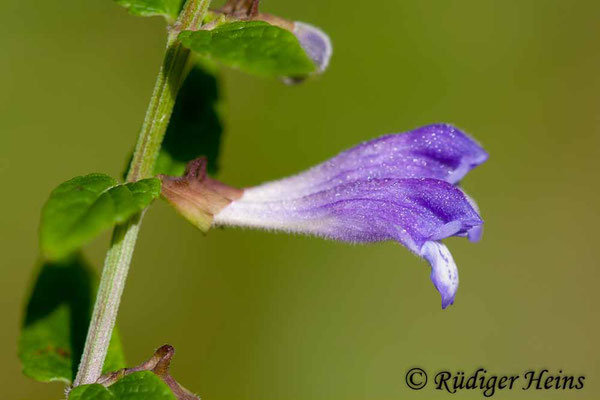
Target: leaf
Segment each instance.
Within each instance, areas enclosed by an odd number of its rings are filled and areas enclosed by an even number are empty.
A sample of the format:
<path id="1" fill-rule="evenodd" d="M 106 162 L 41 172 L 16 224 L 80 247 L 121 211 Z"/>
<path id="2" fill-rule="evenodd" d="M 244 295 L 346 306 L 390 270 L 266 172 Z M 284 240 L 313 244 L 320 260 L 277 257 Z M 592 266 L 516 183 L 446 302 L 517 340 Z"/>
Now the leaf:
<path id="1" fill-rule="evenodd" d="M 176 400 L 176 398 L 167 385 L 157 376 L 149 371 L 141 371 L 126 376 L 107 388 L 97 384 L 79 386 L 73 389 L 69 395 L 69 400 Z"/>
<path id="2" fill-rule="evenodd" d="M 127 8 L 132 15 L 141 16 L 164 16 L 168 21 L 172 22 L 177 18 L 182 6 L 183 0 L 115 0 L 117 4 Z"/>
<path id="3" fill-rule="evenodd" d="M 205 156 L 208 162 L 207 169 L 209 173 L 216 173 L 223 126 L 219 108 L 219 88 L 216 76 L 200 65 L 195 65 L 184 82 L 176 100 L 175 106 L 164 138 L 162 148 L 159 154 L 154 173 L 175 176 L 182 175 L 188 162 L 201 156 Z"/>
<path id="4" fill-rule="evenodd" d="M 79 254 L 66 261 L 58 263 L 46 262 L 41 266 L 27 305 L 19 345 L 19 357 L 23 365 L 24 374 L 36 380 L 46 382 L 59 380 L 60 381 L 71 382 L 74 378 L 84 345 L 94 302 L 97 283 L 96 275 Z M 118 333 L 115 328 L 111 341 L 104 367 L 104 371 L 110 371 L 124 367 L 124 359 Z"/>
<path id="5" fill-rule="evenodd" d="M 90 384 L 88 385 L 82 385 L 74 388 L 70 391 L 68 399 L 71 400 L 115 400 L 114 396 L 108 389 L 103 386 L 99 384 Z"/>
<path id="6" fill-rule="evenodd" d="M 245 72 L 261 76 L 302 78 L 315 72 L 316 66 L 306 54 L 295 35 L 289 31 L 262 21 L 241 21 L 226 23 L 218 26 L 212 30 L 184 31 L 180 33 L 179 38 L 184 45 L 202 56 L 219 62 L 230 67 L 239 69 Z"/>
<path id="7" fill-rule="evenodd" d="M 120 380 L 109 388 L 118 400 L 176 400 L 175 396 L 167 385 L 156 375 L 149 371 L 143 371 L 126 376 Z"/>
<path id="8" fill-rule="evenodd" d="M 42 211 L 40 230 L 40 242 L 43 253 L 50 259 L 56 260 L 66 256 L 79 248 L 104 230 L 123 222 L 144 209 L 160 194 L 160 181 L 154 178 L 142 180 L 134 183 L 120 184 L 113 178 L 102 174 L 92 174 L 72 179 L 58 186 L 51 194 Z"/>

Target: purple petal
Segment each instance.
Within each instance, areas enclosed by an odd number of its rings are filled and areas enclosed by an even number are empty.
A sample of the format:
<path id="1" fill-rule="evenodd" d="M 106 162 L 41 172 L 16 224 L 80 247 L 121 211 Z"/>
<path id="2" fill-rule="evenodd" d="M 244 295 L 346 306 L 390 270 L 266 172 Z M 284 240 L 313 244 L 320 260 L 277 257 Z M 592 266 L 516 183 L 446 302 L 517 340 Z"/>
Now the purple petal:
<path id="1" fill-rule="evenodd" d="M 442 297 L 442 308 L 444 309 L 449 305 L 453 304 L 456 292 L 459 284 L 458 271 L 457 267 L 449 250 L 444 244 L 436 241 L 428 241 L 421 247 L 421 255 L 431 264 L 431 279 L 434 285 Z"/>
<path id="2" fill-rule="evenodd" d="M 232 202 L 215 215 L 214 224 L 243 226 L 309 234 L 349 242 L 370 242 L 394 239 L 425 259 L 431 264 L 431 279 L 442 297 L 442 309 L 452 304 L 458 287 L 458 273 L 456 265 L 448 249 L 437 241 L 452 236 L 466 236 L 481 226 L 483 222 L 467 197 L 460 189 L 445 181 L 425 178 L 408 178 L 404 179 L 375 179 L 352 182 L 299 198 L 268 201 L 255 199 L 265 197 L 260 192 L 262 187 L 247 189 L 239 199 Z"/>
<path id="3" fill-rule="evenodd" d="M 471 229 L 467 232 L 467 238 L 472 242 L 476 242 L 480 241 L 483 235 L 483 225 L 479 225 L 481 226 L 476 226 Z M 466 194 L 463 189 L 463 193 L 473 209 L 480 215 L 480 211 L 478 206 L 474 199 L 467 194 Z"/>
<path id="4" fill-rule="evenodd" d="M 387 135 L 361 144 L 341 153 L 333 158 L 306 171 L 291 177 L 264 184 L 247 192 L 248 200 L 269 200 L 292 199 L 360 180 L 392 178 L 433 178 L 455 184 L 470 170 L 485 161 L 488 156 L 481 146 L 463 132 L 448 124 L 434 124 L 405 133 Z"/>
<path id="5" fill-rule="evenodd" d="M 295 199 L 267 201 L 257 201 L 256 198 L 262 198 L 261 187 L 246 189 L 240 199 L 234 201 L 215 215 L 214 224 L 244 226 L 311 234 L 332 239 L 353 242 L 370 242 L 395 239 L 416 253 L 421 255 L 421 248 L 427 241 L 438 240 L 455 235 L 465 235 L 474 227 L 482 224 L 482 220 L 459 189 L 446 182 L 433 179 L 377 179 L 356 181 Z"/>
<path id="6" fill-rule="evenodd" d="M 295 21 L 293 32 L 298 39 L 302 47 L 308 56 L 315 64 L 319 73 L 323 72 L 327 68 L 332 52 L 332 44 L 327 34 L 315 27 L 306 23 Z"/>

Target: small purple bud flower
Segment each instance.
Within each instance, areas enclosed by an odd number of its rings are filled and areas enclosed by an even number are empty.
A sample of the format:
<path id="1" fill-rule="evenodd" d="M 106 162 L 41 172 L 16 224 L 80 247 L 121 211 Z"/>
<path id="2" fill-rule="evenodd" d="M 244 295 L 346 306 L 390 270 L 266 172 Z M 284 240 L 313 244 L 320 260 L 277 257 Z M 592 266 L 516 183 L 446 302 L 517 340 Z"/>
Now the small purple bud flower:
<path id="1" fill-rule="evenodd" d="M 402 134 L 387 135 L 356 146 L 323 163 L 295 176 L 245 189 L 210 209 L 211 221 L 204 221 L 202 225 L 242 226 L 308 234 L 347 242 L 362 243 L 390 240 L 395 240 L 431 263 L 431 280 L 441 295 L 443 309 L 453 303 L 459 282 L 457 267 L 448 249 L 440 240 L 452 236 L 467 236 L 472 240 L 479 239 L 483 222 L 473 201 L 455 185 L 468 171 L 486 160 L 488 155 L 476 142 L 459 130 L 449 125 L 440 124 L 428 126 Z M 172 196 L 167 191 L 162 193 L 169 200 Z M 177 201 L 170 201 L 177 207 Z"/>
<path id="2" fill-rule="evenodd" d="M 328 35 L 320 29 L 312 25 L 302 22 L 289 20 L 272 14 L 264 13 L 259 11 L 260 0 L 228 0 L 226 4 L 218 10 L 216 12 L 232 20 L 256 20 L 263 21 L 289 31 L 295 35 L 309 59 L 311 59 L 315 65 L 317 74 L 324 72 L 328 65 L 332 54 L 332 44 Z M 213 29 L 220 21 L 218 19 L 205 25 L 203 29 Z M 284 80 L 290 83 L 295 83 L 301 81 L 301 79 L 288 77 Z"/>
<path id="3" fill-rule="evenodd" d="M 294 24 L 293 33 L 298 39 L 300 44 L 310 59 L 313 61 L 317 68 L 317 72 L 322 73 L 327 67 L 333 51 L 331 41 L 328 35 L 318 28 L 306 23 L 296 21 Z"/>

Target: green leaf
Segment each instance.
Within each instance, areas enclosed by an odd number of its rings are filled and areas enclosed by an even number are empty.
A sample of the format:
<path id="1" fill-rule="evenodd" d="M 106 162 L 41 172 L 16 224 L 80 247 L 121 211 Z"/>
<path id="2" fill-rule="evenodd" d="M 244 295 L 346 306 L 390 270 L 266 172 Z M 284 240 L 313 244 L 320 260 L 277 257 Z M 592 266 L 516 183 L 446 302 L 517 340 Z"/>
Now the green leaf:
<path id="1" fill-rule="evenodd" d="M 158 158 L 155 169 L 155 174 L 162 174 L 174 176 L 182 175 L 188 162 L 204 155 L 207 159 L 207 171 L 214 174 L 217 170 L 217 164 L 223 127 L 219 99 L 219 88 L 216 76 L 200 65 L 195 65 L 184 82 L 176 100 L 175 105 Z"/>
<path id="2" fill-rule="evenodd" d="M 107 388 L 98 384 L 84 385 L 74 388 L 69 395 L 69 400 L 177 400 L 175 396 L 164 382 L 160 378 L 150 371 L 141 371 L 126 376 Z"/>
<path id="3" fill-rule="evenodd" d="M 306 54 L 294 34 L 286 30 L 262 21 L 239 21 L 221 24 L 212 30 L 188 31 L 181 32 L 179 38 L 185 46 L 191 49 L 203 57 L 214 60 L 233 68 L 237 68 L 245 72 L 261 76 L 302 78 L 315 71 L 316 66 Z"/>
<path id="4" fill-rule="evenodd" d="M 156 375 L 149 371 L 141 371 L 143 372 L 134 373 L 123 378 L 109 388 L 118 400 L 176 400 L 175 396 L 167 385 Z"/>
<path id="5" fill-rule="evenodd" d="M 115 400 L 114 396 L 108 389 L 103 386 L 99 384 L 91 384 L 89 385 L 84 385 L 76 387 L 70 391 L 68 399 L 71 400 Z"/>
<path id="6" fill-rule="evenodd" d="M 182 6 L 183 0 L 115 0 L 117 4 L 127 8 L 132 15 L 141 16 L 164 16 L 169 21 L 173 21 L 177 18 Z"/>
<path id="7" fill-rule="evenodd" d="M 68 261 L 58 263 L 46 262 L 41 267 L 31 293 L 27 306 L 19 344 L 19 357 L 23 365 L 24 374 L 36 380 L 46 382 L 59 380 L 60 381 L 71 382 L 74 378 L 84 345 L 94 302 L 97 283 L 95 272 L 88 266 L 81 256 L 77 255 Z M 124 359 L 118 333 L 115 328 L 104 366 L 104 371 L 113 371 L 124 367 Z"/>
<path id="8" fill-rule="evenodd" d="M 51 194 L 42 211 L 40 230 L 40 242 L 42 250 L 47 257 L 54 260 L 64 257 L 75 251 L 104 230 L 123 222 L 144 209 L 160 194 L 160 180 L 154 178 L 142 180 L 134 183 L 120 184 L 113 178 L 102 174 L 92 174 L 72 179 L 58 186 Z"/>

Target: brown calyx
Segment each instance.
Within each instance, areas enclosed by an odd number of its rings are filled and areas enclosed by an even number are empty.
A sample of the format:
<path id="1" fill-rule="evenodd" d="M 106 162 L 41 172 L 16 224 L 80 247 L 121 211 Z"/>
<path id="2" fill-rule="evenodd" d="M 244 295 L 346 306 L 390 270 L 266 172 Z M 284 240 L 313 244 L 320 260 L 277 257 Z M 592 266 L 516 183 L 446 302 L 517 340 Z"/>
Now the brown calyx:
<path id="1" fill-rule="evenodd" d="M 162 182 L 161 195 L 187 219 L 204 232 L 208 231 L 215 215 L 233 201 L 238 199 L 243 195 L 243 190 L 232 187 L 207 176 L 206 171 L 206 158 L 198 158 L 187 165 L 185 173 L 182 177 L 174 177 L 163 175 L 158 175 Z"/>

